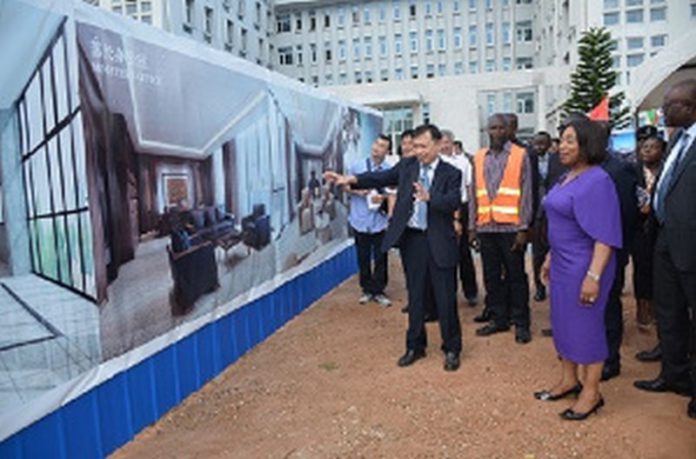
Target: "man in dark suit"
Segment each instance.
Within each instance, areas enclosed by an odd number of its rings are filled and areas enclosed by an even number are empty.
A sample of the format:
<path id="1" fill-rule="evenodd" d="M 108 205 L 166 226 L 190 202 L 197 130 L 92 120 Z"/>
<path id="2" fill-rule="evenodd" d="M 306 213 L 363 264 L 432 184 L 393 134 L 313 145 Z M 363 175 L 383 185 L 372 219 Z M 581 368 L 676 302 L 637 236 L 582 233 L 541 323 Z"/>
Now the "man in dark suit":
<path id="1" fill-rule="evenodd" d="M 654 256 L 654 286 L 656 313 L 662 356 L 661 371 L 657 379 L 636 381 L 635 386 L 639 389 L 654 392 L 674 392 L 692 397 L 687 409 L 688 416 L 696 420 L 696 206 L 693 201 L 696 194 L 696 99 L 696 79 L 689 79 L 674 85 L 665 94 L 663 104 L 666 126 L 679 128 L 668 148 L 669 152 L 656 186 L 652 201 L 657 229 L 657 238 Z"/>
<path id="2" fill-rule="evenodd" d="M 406 274 L 409 310 L 409 324 L 406 336 L 406 352 L 398 361 L 398 366 L 408 366 L 424 356 L 427 340 L 424 322 L 424 300 L 428 282 L 432 283 L 442 339 L 442 349 L 445 353 L 445 370 L 453 371 L 459 368 L 462 343 L 456 299 L 456 268 L 460 258 L 454 226 L 454 214 L 461 202 L 461 172 L 455 167 L 439 159 L 439 142 L 442 136 L 438 128 L 432 125 L 422 125 L 415 130 L 413 142 L 416 157 L 404 158 L 394 167 L 386 171 L 361 174 L 357 176 L 343 176 L 333 172 L 324 173 L 326 180 L 359 189 L 397 186 L 397 201 L 383 241 L 382 249 L 386 251 L 398 242 Z"/>

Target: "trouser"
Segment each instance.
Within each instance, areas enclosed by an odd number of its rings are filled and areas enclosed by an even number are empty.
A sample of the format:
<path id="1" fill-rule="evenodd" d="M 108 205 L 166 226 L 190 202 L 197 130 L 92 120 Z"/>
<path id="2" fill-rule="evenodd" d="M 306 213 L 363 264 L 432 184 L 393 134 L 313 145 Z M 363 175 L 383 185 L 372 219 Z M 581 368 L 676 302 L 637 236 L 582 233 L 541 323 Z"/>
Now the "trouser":
<path id="1" fill-rule="evenodd" d="M 529 293 L 528 279 L 524 264 L 525 250 L 511 250 L 516 238 L 516 233 L 479 233 L 480 246 L 486 292 L 485 303 L 495 324 L 499 326 L 507 326 L 511 321 L 516 327 L 529 328 L 530 324 Z"/>
<path id="2" fill-rule="evenodd" d="M 654 289 L 657 321 L 662 355 L 660 376 L 671 385 L 691 389 L 692 396 L 696 397 L 696 272 L 690 272 L 680 271 L 675 265 L 671 257 L 664 232 L 658 235 L 654 256 Z"/>
<path id="3" fill-rule="evenodd" d="M 628 261 L 628 251 L 625 249 L 615 250 L 616 264 L 616 270 L 614 280 L 611 286 L 605 310 L 605 324 L 608 349 L 608 357 L 605 363 L 608 366 L 620 365 L 620 348 L 622 341 L 624 329 L 623 316 L 623 310 L 621 297 L 625 281 L 625 271 Z"/>
<path id="4" fill-rule="evenodd" d="M 357 254 L 359 269 L 359 283 L 363 293 L 373 295 L 383 294 L 388 280 L 387 253 L 382 251 L 381 246 L 385 232 L 373 233 L 365 233 L 354 231 L 355 243 Z"/>
<path id="5" fill-rule="evenodd" d="M 456 267 L 442 267 L 437 265 L 430 250 L 426 233 L 418 231 L 407 229 L 401 239 L 400 246 L 401 255 L 405 266 L 407 286 L 409 300 L 409 322 L 406 337 L 406 348 L 418 351 L 427 348 L 427 338 L 425 326 L 426 292 L 429 282 L 433 287 L 432 293 L 437 310 L 443 351 L 457 354 L 461 352 L 462 345 L 461 328 L 459 320 L 456 299 Z"/>
<path id="6" fill-rule="evenodd" d="M 476 276 L 476 272 L 472 257 L 471 251 L 466 233 L 469 217 L 468 203 L 463 203 L 460 208 L 460 221 L 465 232 L 459 239 L 459 248 L 460 252 L 459 263 L 459 277 L 465 297 L 468 298 L 475 298 L 478 294 L 478 290 Z"/>

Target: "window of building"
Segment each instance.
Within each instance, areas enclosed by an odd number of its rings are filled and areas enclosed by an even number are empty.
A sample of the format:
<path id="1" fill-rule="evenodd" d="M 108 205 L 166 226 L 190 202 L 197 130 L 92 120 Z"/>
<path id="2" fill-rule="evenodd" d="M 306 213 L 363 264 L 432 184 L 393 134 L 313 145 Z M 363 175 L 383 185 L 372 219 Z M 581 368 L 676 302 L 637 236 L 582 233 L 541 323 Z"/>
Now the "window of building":
<path id="1" fill-rule="evenodd" d="M 618 50 L 618 40 L 614 39 L 613 39 L 610 44 L 609 50 L 611 51 L 615 51 Z"/>
<path id="2" fill-rule="evenodd" d="M 628 85 L 630 84 L 631 78 L 631 74 L 630 70 L 625 72 L 625 84 Z"/>
<path id="3" fill-rule="evenodd" d="M 469 46 L 472 47 L 476 47 L 477 43 L 477 26 L 475 25 L 470 25 L 469 28 L 469 34 L 468 32 L 469 38 Z"/>
<path id="4" fill-rule="evenodd" d="M 419 70 L 417 65 L 412 65 L 410 69 L 411 78 L 413 79 L 417 79 L 419 75 L 417 74 L 419 73 L 418 70 Z"/>
<path id="5" fill-rule="evenodd" d="M 345 40 L 339 40 L 338 43 L 338 56 L 341 61 L 344 61 L 346 58 L 346 53 L 347 55 L 346 48 L 346 44 Z"/>
<path id="6" fill-rule="evenodd" d="M 522 21 L 516 23 L 516 30 L 517 42 L 530 42 L 533 40 L 533 36 L 532 21 Z"/>
<path id="7" fill-rule="evenodd" d="M 638 54 L 630 54 L 626 56 L 627 64 L 628 67 L 634 67 L 640 65 L 644 60 L 644 53 L 640 53 Z"/>
<path id="8" fill-rule="evenodd" d="M 485 6 L 487 10 L 492 10 L 493 8 L 493 0 L 485 0 Z"/>
<path id="9" fill-rule="evenodd" d="M 360 84 L 363 82 L 362 77 L 362 72 L 358 70 L 354 72 L 354 81 L 356 84 Z"/>
<path id="10" fill-rule="evenodd" d="M 339 27 L 343 27 L 345 24 L 345 8 L 341 6 L 341 7 L 338 8 L 337 13 L 337 22 Z"/>
<path id="11" fill-rule="evenodd" d="M 650 11 L 650 21 L 653 22 L 665 21 L 666 19 L 666 12 L 667 8 L 666 7 L 663 7 L 659 8 L 651 8 Z"/>
<path id="12" fill-rule="evenodd" d="M 431 30 L 426 30 L 425 33 L 425 48 L 426 52 L 432 52 L 434 49 L 434 42 L 433 31 Z"/>
<path id="13" fill-rule="evenodd" d="M 332 86 L 333 84 L 333 78 L 331 74 L 327 74 L 324 78 L 324 84 L 327 86 Z"/>
<path id="14" fill-rule="evenodd" d="M 409 37 L 410 49 L 411 53 L 417 53 L 418 51 L 418 37 L 417 32 L 411 32 L 409 33 Z"/>
<path id="15" fill-rule="evenodd" d="M 403 69 L 401 68 L 396 68 L 394 72 L 396 81 L 397 80 L 403 80 L 404 76 Z"/>
<path id="16" fill-rule="evenodd" d="M 388 69 L 381 69 L 380 72 L 380 80 L 383 81 L 388 81 Z"/>
<path id="17" fill-rule="evenodd" d="M 352 42 L 352 48 L 353 60 L 357 62 L 360 58 L 360 39 L 358 38 L 354 38 Z"/>
<path id="18" fill-rule="evenodd" d="M 460 27 L 456 27 L 453 32 L 453 40 L 455 49 L 461 49 L 462 47 L 462 30 Z"/>
<path id="19" fill-rule="evenodd" d="M 125 6 L 125 10 L 126 14 L 130 15 L 134 15 L 136 13 L 137 9 L 137 5 L 134 3 L 127 3 Z"/>
<path id="20" fill-rule="evenodd" d="M 614 9 L 619 7 L 619 0 L 604 0 L 603 4 L 605 9 Z"/>
<path id="21" fill-rule="evenodd" d="M 191 25 L 194 23 L 194 0 L 186 0 L 185 9 L 185 18 L 186 24 Z"/>
<path id="22" fill-rule="evenodd" d="M 519 114 L 534 114 L 534 93 L 518 93 L 516 96 L 516 100 L 517 108 L 516 112 Z"/>
<path id="23" fill-rule="evenodd" d="M 628 50 L 642 49 L 644 45 L 644 41 L 643 37 L 628 37 L 626 40 Z"/>
<path id="24" fill-rule="evenodd" d="M 513 111 L 513 106 L 512 99 L 513 101 L 512 93 L 508 92 L 504 92 L 502 98 L 502 111 L 506 113 L 509 113 Z"/>
<path id="25" fill-rule="evenodd" d="M 446 37 L 445 32 L 442 28 L 437 31 L 438 41 L 438 49 L 442 51 L 446 49 Z"/>
<path id="26" fill-rule="evenodd" d="M 487 23 L 485 27 L 486 43 L 487 46 L 493 46 L 495 38 L 494 33 L 494 24 L 492 23 Z"/>
<path id="27" fill-rule="evenodd" d="M 366 71 L 365 72 L 365 82 L 368 83 L 372 83 L 373 81 L 373 76 L 372 71 L 368 70 Z"/>
<path id="28" fill-rule="evenodd" d="M 428 0 L 424 2 L 425 15 L 428 16 L 432 16 L 432 1 Z"/>
<path id="29" fill-rule="evenodd" d="M 388 53 L 387 42 L 386 37 L 381 35 L 378 39 L 379 52 L 381 57 L 386 57 Z"/>
<path id="30" fill-rule="evenodd" d="M 621 65 L 621 55 L 613 55 L 612 58 L 612 68 L 615 69 L 619 69 Z"/>
<path id="31" fill-rule="evenodd" d="M 663 4 L 667 1 L 665 0 L 650 0 L 650 4 L 652 5 L 656 5 Z"/>
<path id="32" fill-rule="evenodd" d="M 151 1 L 142 1 L 140 4 L 140 11 L 143 12 L 149 12 L 152 10 L 152 6 Z"/>
<path id="33" fill-rule="evenodd" d="M 487 94 L 486 97 L 486 115 L 487 117 L 492 115 L 492 114 L 496 113 L 497 109 L 496 108 L 496 95 L 494 94 Z"/>
<path id="34" fill-rule="evenodd" d="M 454 74 L 457 75 L 462 75 L 464 72 L 464 67 L 463 62 L 459 61 L 456 61 L 454 65 Z"/>
<path id="35" fill-rule="evenodd" d="M 460 1 L 458 0 L 454 0 L 452 3 L 453 12 L 458 13 L 460 12 L 460 6 L 461 8 Z"/>
<path id="36" fill-rule="evenodd" d="M 604 13 L 603 18 L 603 22 L 604 26 L 610 26 L 619 24 L 619 14 L 620 13 L 617 12 L 613 13 Z"/>
<path id="37" fill-rule="evenodd" d="M 661 35 L 656 35 L 651 37 L 651 46 L 654 47 L 663 47 L 666 45 L 667 35 L 663 34 Z"/>
<path id="38" fill-rule="evenodd" d="M 380 23 L 384 23 L 386 20 L 386 8 L 384 4 L 382 3 L 381 3 L 378 8 L 378 15 L 379 21 Z"/>
<path id="39" fill-rule="evenodd" d="M 152 24 L 152 16 L 148 14 L 141 14 L 140 21 L 146 24 Z"/>
<path id="40" fill-rule="evenodd" d="M 476 10 L 476 6 L 477 0 L 468 0 L 468 6 L 470 11 L 474 11 Z"/>
<path id="41" fill-rule="evenodd" d="M 525 69 L 529 69 L 533 68 L 533 59 L 530 57 L 521 57 L 516 59 L 516 69 L 520 70 Z"/>
<path id="42" fill-rule="evenodd" d="M 311 61 L 312 63 L 316 63 L 318 59 L 317 52 L 317 47 L 315 43 L 311 43 L 309 46 L 310 48 L 310 55 Z"/>
<path id="43" fill-rule="evenodd" d="M 519 5 L 528 5 L 532 4 L 532 1 L 534 0 L 516 0 L 516 4 Z"/>
<path id="44" fill-rule="evenodd" d="M 122 14 L 123 10 L 121 5 L 116 5 L 118 6 L 113 6 L 112 11 L 117 14 Z"/>
<path id="45" fill-rule="evenodd" d="M 364 23 L 366 24 L 370 24 L 371 22 L 371 17 L 370 8 L 366 6 L 363 11 L 363 15 Z"/>
<path id="46" fill-rule="evenodd" d="M 325 62 L 329 64 L 332 60 L 332 54 L 331 43 L 329 42 L 325 42 L 324 44 Z"/>
<path id="47" fill-rule="evenodd" d="M 444 4 L 443 0 L 438 0 L 436 4 L 436 10 L 438 15 L 442 15 L 444 12 Z"/>
<path id="48" fill-rule="evenodd" d="M 259 29 L 261 24 L 262 18 L 262 8 L 261 3 L 257 1 L 255 4 L 255 12 L 254 25 L 255 25 L 257 29 Z"/>
<path id="49" fill-rule="evenodd" d="M 414 19 L 416 16 L 416 5 L 414 1 L 412 0 L 410 4 L 409 5 L 409 15 L 411 19 Z"/>
<path id="50" fill-rule="evenodd" d="M 298 66 L 302 66 L 303 64 L 303 46 L 301 45 L 296 45 L 296 62 Z"/>
<path id="51" fill-rule="evenodd" d="M 324 17 L 324 28 L 330 28 L 331 26 L 331 17 L 329 14 L 325 14 Z"/>
<path id="52" fill-rule="evenodd" d="M 283 14 L 276 17 L 276 33 L 290 32 L 291 28 L 291 20 L 289 14 Z M 297 30 L 301 30 L 301 18 L 297 18 L 298 25 Z"/>
<path id="53" fill-rule="evenodd" d="M 300 32 L 302 29 L 303 21 L 302 23 L 302 18 L 300 14 L 298 14 L 296 18 L 296 23 L 295 30 L 296 32 Z"/>
<path id="54" fill-rule="evenodd" d="M 360 24 L 360 11 L 358 6 L 354 6 L 352 9 L 352 13 L 351 17 L 352 19 L 352 23 L 354 26 Z"/>
<path id="55" fill-rule="evenodd" d="M 626 11 L 626 23 L 640 23 L 644 22 L 644 17 L 642 8 L 638 10 L 634 10 Z"/>
<path id="56" fill-rule="evenodd" d="M 345 85 L 348 81 L 347 78 L 347 74 L 344 72 L 343 72 L 339 74 L 339 84 Z"/>
<path id="57" fill-rule="evenodd" d="M 239 18 L 243 18 L 245 16 L 246 10 L 246 0 L 238 0 L 238 16 Z"/>
<path id="58" fill-rule="evenodd" d="M 438 76 L 442 77 L 447 75 L 447 68 L 446 64 L 442 63 L 440 64 L 438 64 Z"/>
<path id="59" fill-rule="evenodd" d="M 396 20 L 400 20 L 401 16 L 400 11 L 400 0 L 393 0 L 393 18 Z"/>
<path id="60" fill-rule="evenodd" d="M 692 19 L 696 18 L 696 3 L 692 3 L 691 5 L 690 3 L 691 19 Z"/>
<path id="61" fill-rule="evenodd" d="M 278 47 L 279 64 L 282 66 L 293 65 L 293 58 L 292 47 Z M 298 56 L 298 61 L 301 61 L 301 53 Z"/>
<path id="62" fill-rule="evenodd" d="M 414 117 L 413 108 L 408 106 L 393 106 L 391 107 L 382 109 L 383 119 L 384 133 L 392 138 L 392 146 L 396 149 L 401 142 L 400 135 L 404 130 L 414 128 Z"/>
<path id="63" fill-rule="evenodd" d="M 397 56 L 402 54 L 402 35 L 400 34 L 395 34 L 394 41 L 394 51 Z"/>
<path id="64" fill-rule="evenodd" d="M 234 24 L 232 20 L 228 19 L 226 21 L 226 44 L 231 45 L 233 45 L 234 41 Z"/>
<path id="65" fill-rule="evenodd" d="M 469 64 L 469 73 L 478 73 L 478 65 L 477 61 L 470 61 Z"/>
<path id="66" fill-rule="evenodd" d="M 512 66 L 512 59 L 509 57 L 504 57 L 502 60 L 502 70 L 505 71 L 510 71 Z"/>
<path id="67" fill-rule="evenodd" d="M 636 6 L 642 6 L 643 4 L 643 0 L 625 0 L 625 3 L 627 7 Z"/>
<path id="68" fill-rule="evenodd" d="M 207 40 L 210 41 L 212 37 L 214 20 L 213 15 L 213 9 L 209 7 L 204 7 L 204 32 Z"/>
<path id="69" fill-rule="evenodd" d="M 502 38 L 503 44 L 510 44 L 511 42 L 510 23 L 508 22 L 503 22 L 501 26 Z"/>
<path id="70" fill-rule="evenodd" d="M 427 64 L 426 69 L 426 78 L 434 78 L 435 74 L 435 68 L 434 64 Z"/>
<path id="71" fill-rule="evenodd" d="M 496 69 L 495 60 L 493 59 L 487 59 L 485 63 L 485 71 L 488 72 L 494 72 Z"/>
<path id="72" fill-rule="evenodd" d="M 369 58 L 368 59 L 372 57 L 372 38 L 370 37 L 365 37 L 364 40 L 364 50 L 365 58 Z"/>

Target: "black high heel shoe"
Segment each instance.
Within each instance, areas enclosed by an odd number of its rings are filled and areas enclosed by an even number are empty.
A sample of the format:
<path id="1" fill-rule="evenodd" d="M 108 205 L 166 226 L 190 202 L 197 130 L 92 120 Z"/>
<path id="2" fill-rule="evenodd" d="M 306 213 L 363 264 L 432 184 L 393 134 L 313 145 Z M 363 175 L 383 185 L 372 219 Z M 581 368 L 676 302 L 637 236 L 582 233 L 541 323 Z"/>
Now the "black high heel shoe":
<path id="1" fill-rule="evenodd" d="M 549 390 L 545 390 L 539 391 L 534 393 L 534 397 L 538 400 L 543 401 L 555 401 L 563 399 L 571 395 L 575 395 L 579 394 L 582 390 L 582 385 L 579 383 L 573 387 L 559 394 L 553 395 Z"/>
<path id="2" fill-rule="evenodd" d="M 570 408 L 560 413 L 560 417 L 565 420 L 574 421 L 581 421 L 587 419 L 591 415 L 597 412 L 601 408 L 605 405 L 604 399 L 601 396 L 599 400 L 587 413 L 580 413 L 576 412 Z"/>

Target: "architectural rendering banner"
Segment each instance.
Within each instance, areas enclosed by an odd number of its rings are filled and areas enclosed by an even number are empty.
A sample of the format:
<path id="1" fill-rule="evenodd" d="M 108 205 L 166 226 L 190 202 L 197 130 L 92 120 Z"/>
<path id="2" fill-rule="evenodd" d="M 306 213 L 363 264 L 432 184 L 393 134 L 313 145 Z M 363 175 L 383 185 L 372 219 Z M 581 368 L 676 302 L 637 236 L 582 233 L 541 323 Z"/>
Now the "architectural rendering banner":
<path id="1" fill-rule="evenodd" d="M 381 130 L 381 118 L 373 111 L 352 106 L 243 60 L 76 2 L 67 11 L 43 10 L 39 2 L 15 0 L 4 12 L 12 17 L 12 5 L 28 30 L 44 38 L 41 49 L 16 50 L 24 66 L 29 58 L 31 66 L 13 94 L 5 87 L 1 100 L 10 100 L 0 119 L 2 155 L 2 221 L 0 225 L 0 329 L 0 441 L 21 427 L 27 413 L 46 414 L 89 388 L 322 261 L 347 245 L 347 201 L 342 191 L 322 182 L 321 174 L 326 169 L 338 170 L 369 153 L 371 143 Z M 20 41 L 3 42 L 1 56 L 9 46 L 23 47 Z"/>

